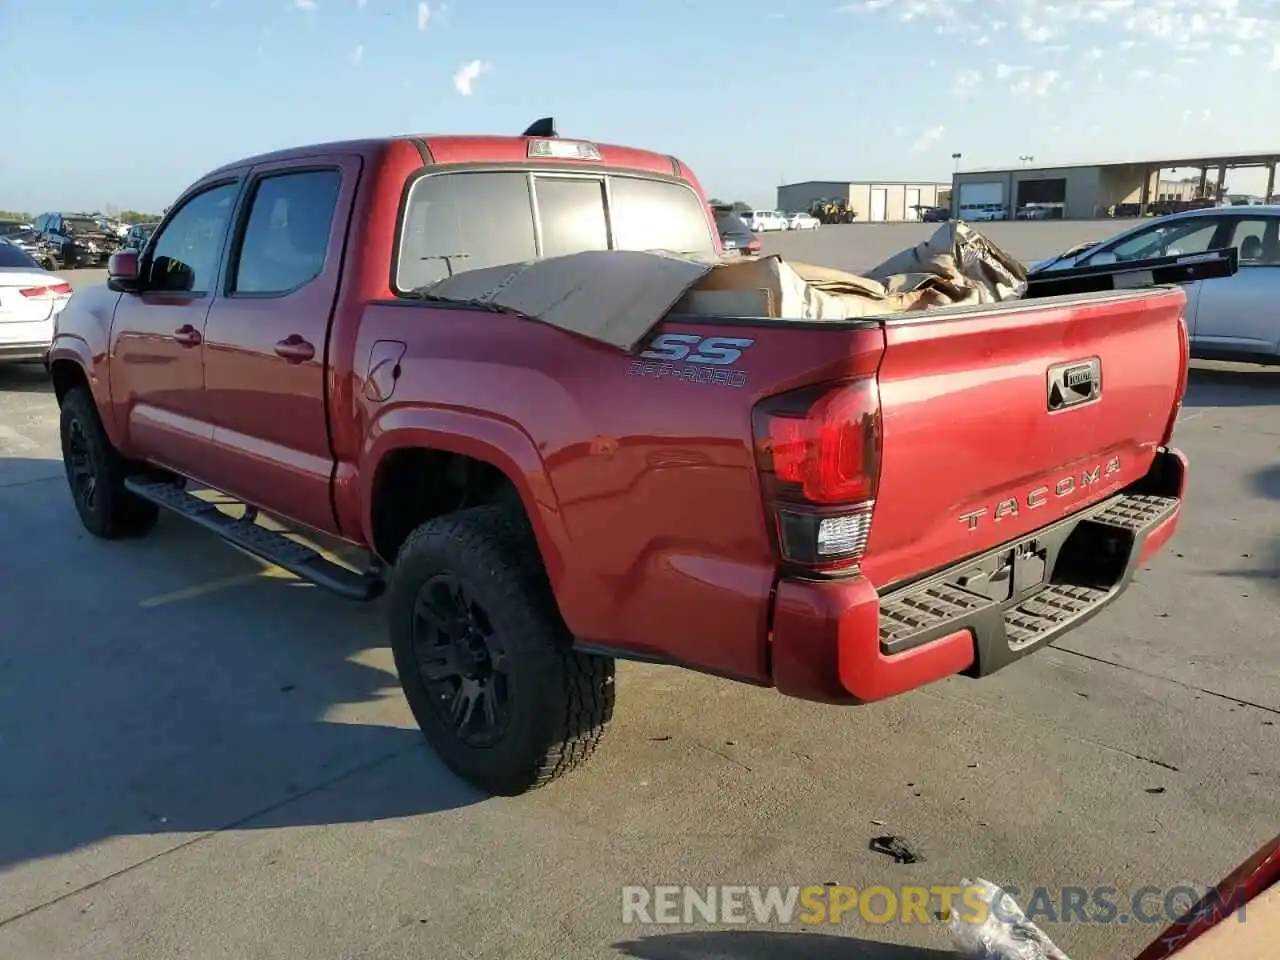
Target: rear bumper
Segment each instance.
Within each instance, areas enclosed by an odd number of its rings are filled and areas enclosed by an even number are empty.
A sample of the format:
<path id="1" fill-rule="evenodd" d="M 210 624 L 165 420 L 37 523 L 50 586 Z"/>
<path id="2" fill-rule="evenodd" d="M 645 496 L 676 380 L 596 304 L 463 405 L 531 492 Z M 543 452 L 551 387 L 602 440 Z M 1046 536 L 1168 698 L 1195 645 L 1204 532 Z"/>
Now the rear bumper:
<path id="1" fill-rule="evenodd" d="M 1041 648 L 1096 615 L 1124 592 L 1138 567 L 1165 544 L 1176 530 L 1185 484 L 1187 460 L 1179 450 L 1161 450 L 1146 477 L 1115 496 L 1019 540 L 880 595 L 874 586 L 860 577 L 836 580 L 782 579 L 776 591 L 771 647 L 773 683 L 784 694 L 804 699 L 836 703 L 861 703 L 883 699 L 960 672 L 977 677 L 989 674 Z M 1036 576 L 1024 580 L 1028 567 Z"/>

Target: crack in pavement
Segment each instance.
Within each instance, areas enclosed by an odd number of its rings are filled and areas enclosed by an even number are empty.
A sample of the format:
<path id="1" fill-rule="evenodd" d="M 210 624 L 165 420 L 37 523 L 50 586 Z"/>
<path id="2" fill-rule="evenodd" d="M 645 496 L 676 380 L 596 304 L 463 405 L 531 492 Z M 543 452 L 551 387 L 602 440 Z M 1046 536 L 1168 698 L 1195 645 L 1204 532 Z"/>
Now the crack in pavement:
<path id="1" fill-rule="evenodd" d="M 1242 706 L 1251 707 L 1275 715 L 1280 715 L 1280 708 L 1272 707 L 1212 690 L 1184 681 L 1143 670 L 1126 664 L 1074 650 L 1054 644 L 1052 648 L 1060 652 L 1074 655 L 1080 658 L 1130 671 L 1146 677 L 1170 683 Z"/>
<path id="2" fill-rule="evenodd" d="M 64 479 L 64 474 L 59 473 L 46 477 L 40 477 L 24 480 L 0 482 L 0 489 L 6 489 L 46 482 Z"/>
<path id="3" fill-rule="evenodd" d="M 62 893 L 11 916 L 0 919 L 0 929 L 77 895 L 105 884 L 119 877 L 226 831 L 243 826 L 260 817 L 284 808 L 298 801 L 314 795 L 355 776 L 367 772 L 417 750 L 425 749 L 424 743 L 411 746 L 389 752 L 318 783 L 311 787 L 221 826 L 201 833 L 171 847 L 121 868 L 109 874 Z"/>

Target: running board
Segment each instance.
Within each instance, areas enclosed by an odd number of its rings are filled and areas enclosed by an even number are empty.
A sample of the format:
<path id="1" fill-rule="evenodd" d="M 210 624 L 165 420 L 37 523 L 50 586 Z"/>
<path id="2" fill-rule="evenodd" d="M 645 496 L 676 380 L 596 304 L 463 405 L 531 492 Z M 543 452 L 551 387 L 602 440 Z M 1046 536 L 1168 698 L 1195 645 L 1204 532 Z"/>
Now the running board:
<path id="1" fill-rule="evenodd" d="M 1048 642 L 1109 604 L 1127 587 L 1146 533 L 1173 515 L 1179 504 L 1178 498 L 1143 494 L 1121 494 L 1081 513 L 917 583 L 889 593 L 881 599 L 879 634 L 881 655 L 897 655 L 966 629 L 973 634 L 979 654 L 979 674 L 985 674 Z"/>
<path id="2" fill-rule="evenodd" d="M 125 487 L 133 494 L 196 523 L 237 547 L 318 586 L 351 600 L 366 601 L 376 599 L 384 591 L 385 581 L 377 570 L 361 573 L 328 559 L 316 550 L 257 523 L 254 519 L 233 517 L 218 509 L 216 504 L 200 499 L 173 483 L 131 476 L 125 480 Z M 251 517 L 257 512 L 246 506 Z"/>

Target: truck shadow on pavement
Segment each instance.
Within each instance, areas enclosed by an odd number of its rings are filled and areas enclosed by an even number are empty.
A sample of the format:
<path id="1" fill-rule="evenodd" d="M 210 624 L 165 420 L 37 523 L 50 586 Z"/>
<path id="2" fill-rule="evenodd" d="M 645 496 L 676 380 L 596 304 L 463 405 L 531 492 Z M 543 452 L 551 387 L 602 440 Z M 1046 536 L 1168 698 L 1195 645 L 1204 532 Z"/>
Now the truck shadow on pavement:
<path id="1" fill-rule="evenodd" d="M 455 809 L 487 798 L 450 774 L 426 745 L 400 693 L 384 638 L 382 605 L 345 602 L 297 581 L 262 576 L 262 565 L 177 517 L 167 517 L 143 540 L 106 543 L 86 535 L 73 512 L 61 478 L 3 484 L 12 474 L 54 473 L 56 461 L 0 461 L 0 576 L 22 614 L 7 613 L 0 654 L 0 870 L 113 839 L 123 852 L 95 852 L 88 874 L 118 858 L 132 862 L 209 832 L 375 821 Z M 0 899 L 26 900 L 18 875 Z M 78 869 L 62 878 L 78 884 L 94 879 Z"/>
<path id="2" fill-rule="evenodd" d="M 955 952 L 898 945 L 824 934 L 744 931 L 687 933 L 650 937 L 613 944 L 620 955 L 641 960 L 955 960 Z"/>
<path id="3" fill-rule="evenodd" d="M 0 393 L 31 393 L 52 395 L 53 387 L 49 376 L 42 364 L 34 363 L 0 363 Z"/>
<path id="4" fill-rule="evenodd" d="M 1188 385 L 1184 403 L 1184 407 L 1230 407 L 1263 406 L 1280 403 L 1280 368 L 1247 365 L 1215 366 L 1197 366 L 1198 361 L 1193 361 L 1188 380 Z"/>

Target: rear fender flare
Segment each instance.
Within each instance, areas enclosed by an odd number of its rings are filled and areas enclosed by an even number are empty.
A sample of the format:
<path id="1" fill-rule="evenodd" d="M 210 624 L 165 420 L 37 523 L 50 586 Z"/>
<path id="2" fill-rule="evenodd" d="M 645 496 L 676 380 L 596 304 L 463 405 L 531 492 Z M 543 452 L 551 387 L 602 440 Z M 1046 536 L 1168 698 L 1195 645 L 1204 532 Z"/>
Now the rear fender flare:
<path id="1" fill-rule="evenodd" d="M 358 472 L 361 524 L 365 543 L 373 544 L 373 499 L 381 465 L 397 450 L 415 448 L 436 450 L 462 455 L 489 463 L 506 475 L 517 491 L 532 526 L 548 577 L 559 600 L 567 571 L 568 535 L 559 503 L 536 444 L 518 425 L 506 420 L 455 409 L 397 407 L 382 414 L 369 426 Z"/>

